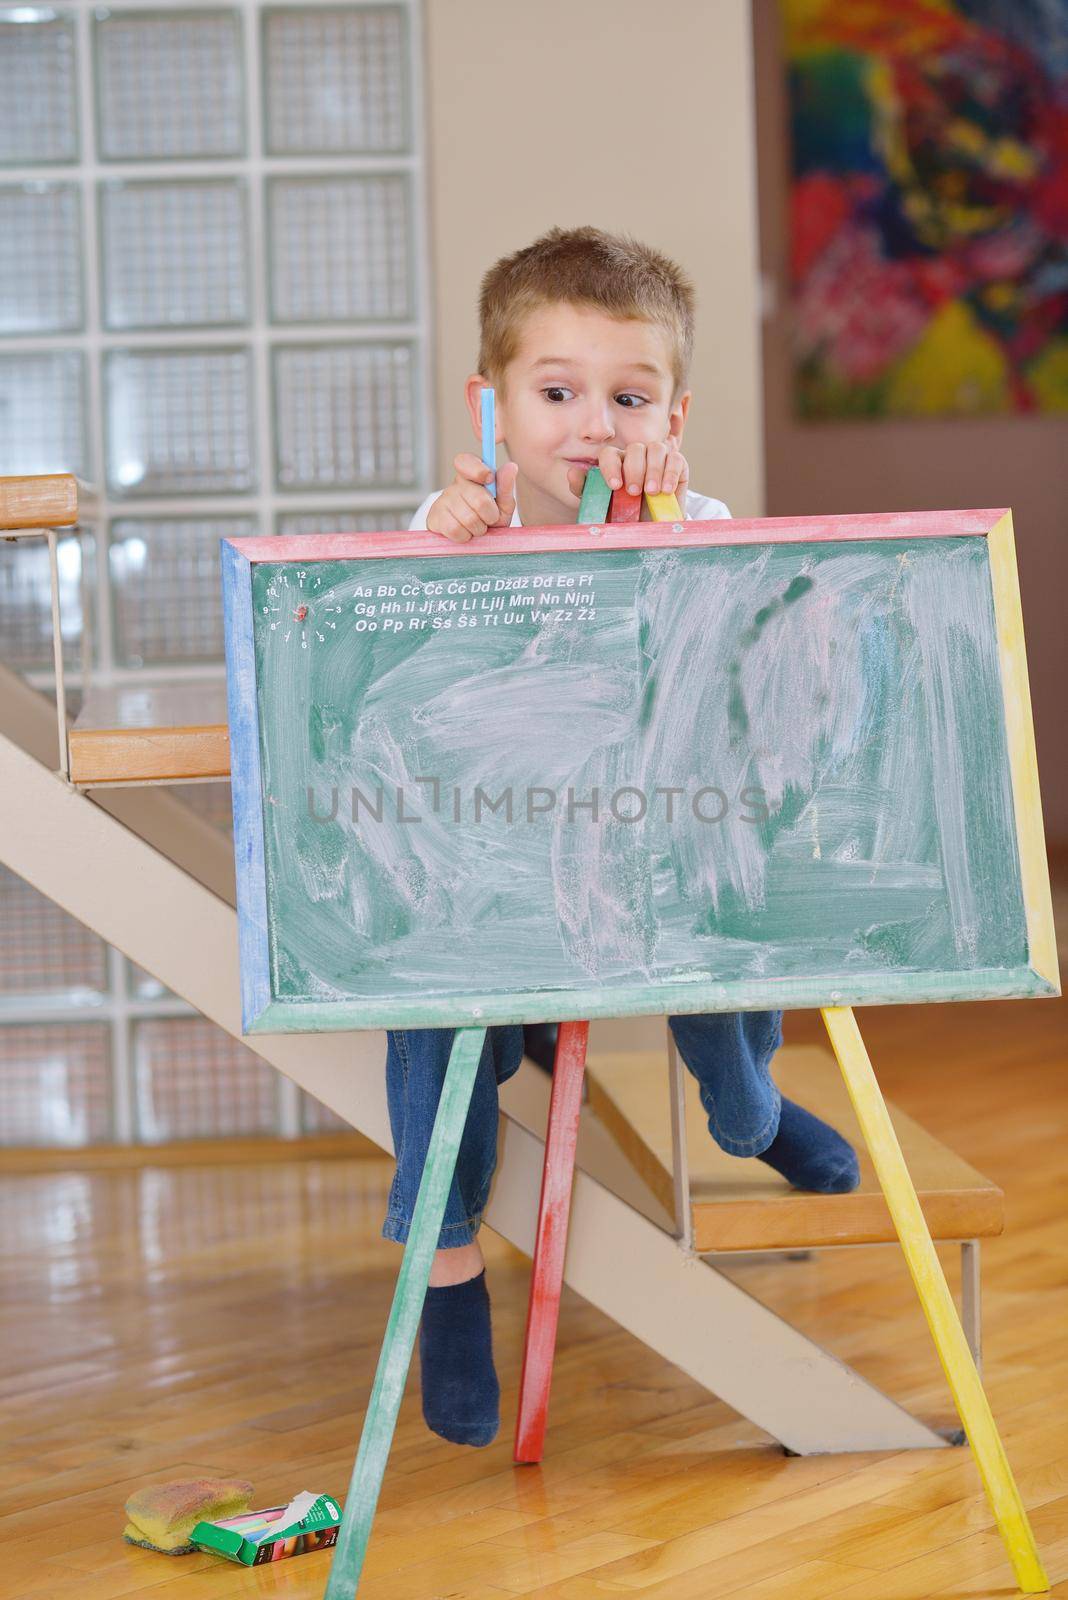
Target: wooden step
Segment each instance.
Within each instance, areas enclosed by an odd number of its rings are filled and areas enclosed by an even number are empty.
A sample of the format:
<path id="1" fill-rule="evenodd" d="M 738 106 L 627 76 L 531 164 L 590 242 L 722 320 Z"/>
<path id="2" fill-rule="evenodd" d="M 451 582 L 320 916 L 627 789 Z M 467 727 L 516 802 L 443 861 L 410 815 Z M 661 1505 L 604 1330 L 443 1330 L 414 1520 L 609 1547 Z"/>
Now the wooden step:
<path id="1" fill-rule="evenodd" d="M 735 1158 L 721 1151 L 709 1134 L 695 1079 L 686 1071 L 687 1150 L 689 1159 L 695 1249 L 701 1252 L 779 1250 L 894 1241 L 896 1236 L 836 1062 L 831 1052 L 809 1046 L 783 1046 L 775 1058 L 774 1075 L 783 1093 L 835 1126 L 857 1149 L 861 1167 L 861 1186 L 849 1195 L 820 1195 L 796 1191 L 760 1160 Z M 587 1064 L 590 1106 L 616 1139 L 647 1185 L 667 1209 L 673 1212 L 673 1193 L 667 1043 L 662 1051 L 591 1055 Z M 887 1104 L 933 1238 L 955 1240 L 998 1235 L 1004 1224 L 1004 1193 L 892 1104 Z"/>
<path id="2" fill-rule="evenodd" d="M 160 780 L 180 781 L 198 778 L 230 776 L 230 756 L 225 683 L 210 681 L 177 685 L 126 685 L 108 688 L 91 688 L 68 737 L 71 781 L 78 784 Z"/>

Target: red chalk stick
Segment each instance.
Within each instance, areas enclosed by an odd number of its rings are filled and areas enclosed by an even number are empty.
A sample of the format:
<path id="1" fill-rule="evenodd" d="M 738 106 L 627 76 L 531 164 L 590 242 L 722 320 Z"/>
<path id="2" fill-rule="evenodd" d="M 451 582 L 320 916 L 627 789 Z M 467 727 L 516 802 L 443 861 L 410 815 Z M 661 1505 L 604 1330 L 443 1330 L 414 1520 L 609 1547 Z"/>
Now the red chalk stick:
<path id="1" fill-rule="evenodd" d="M 609 515 L 609 521 L 614 524 L 640 522 L 643 498 L 642 494 L 631 495 L 626 491 L 625 486 L 613 491 Z"/>

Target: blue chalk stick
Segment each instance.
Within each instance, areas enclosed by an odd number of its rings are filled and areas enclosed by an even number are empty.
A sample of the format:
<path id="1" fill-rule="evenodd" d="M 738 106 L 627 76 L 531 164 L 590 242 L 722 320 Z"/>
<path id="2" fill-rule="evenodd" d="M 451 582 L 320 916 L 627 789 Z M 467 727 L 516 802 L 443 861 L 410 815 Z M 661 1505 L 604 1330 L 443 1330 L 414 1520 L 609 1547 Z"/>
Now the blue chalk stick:
<path id="1" fill-rule="evenodd" d="M 496 452 L 495 429 L 495 390 L 490 387 L 483 387 L 481 394 L 482 458 L 483 463 L 493 471 L 494 475 L 487 486 L 489 493 L 496 499 Z"/>

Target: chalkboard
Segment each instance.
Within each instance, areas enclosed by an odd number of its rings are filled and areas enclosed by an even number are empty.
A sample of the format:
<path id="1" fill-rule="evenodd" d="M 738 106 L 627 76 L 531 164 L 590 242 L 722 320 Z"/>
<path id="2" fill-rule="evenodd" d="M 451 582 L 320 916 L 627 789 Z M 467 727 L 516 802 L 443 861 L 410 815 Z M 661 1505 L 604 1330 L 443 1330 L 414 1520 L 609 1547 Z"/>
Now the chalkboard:
<path id="1" fill-rule="evenodd" d="M 509 530 L 460 545 L 417 532 L 222 541 L 244 1023 L 246 1031 L 472 1024 L 701 1011 L 1041 995 L 1058 991 L 1010 515 L 976 512 Z"/>

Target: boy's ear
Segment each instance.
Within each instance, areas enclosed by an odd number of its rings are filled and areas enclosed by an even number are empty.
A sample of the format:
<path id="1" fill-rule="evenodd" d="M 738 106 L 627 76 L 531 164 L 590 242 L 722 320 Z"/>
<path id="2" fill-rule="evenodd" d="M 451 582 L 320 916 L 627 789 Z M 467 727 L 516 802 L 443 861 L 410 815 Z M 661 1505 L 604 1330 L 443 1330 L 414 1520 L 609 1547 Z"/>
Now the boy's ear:
<path id="1" fill-rule="evenodd" d="M 483 374 L 473 373 L 467 378 L 465 386 L 465 398 L 475 436 L 481 442 L 481 392 L 484 387 L 493 387 Z M 500 441 L 500 425 L 497 417 L 497 436 Z"/>
<path id="2" fill-rule="evenodd" d="M 687 391 L 680 395 L 673 403 L 669 418 L 669 434 L 677 442 L 681 439 L 692 397 L 692 391 Z"/>

